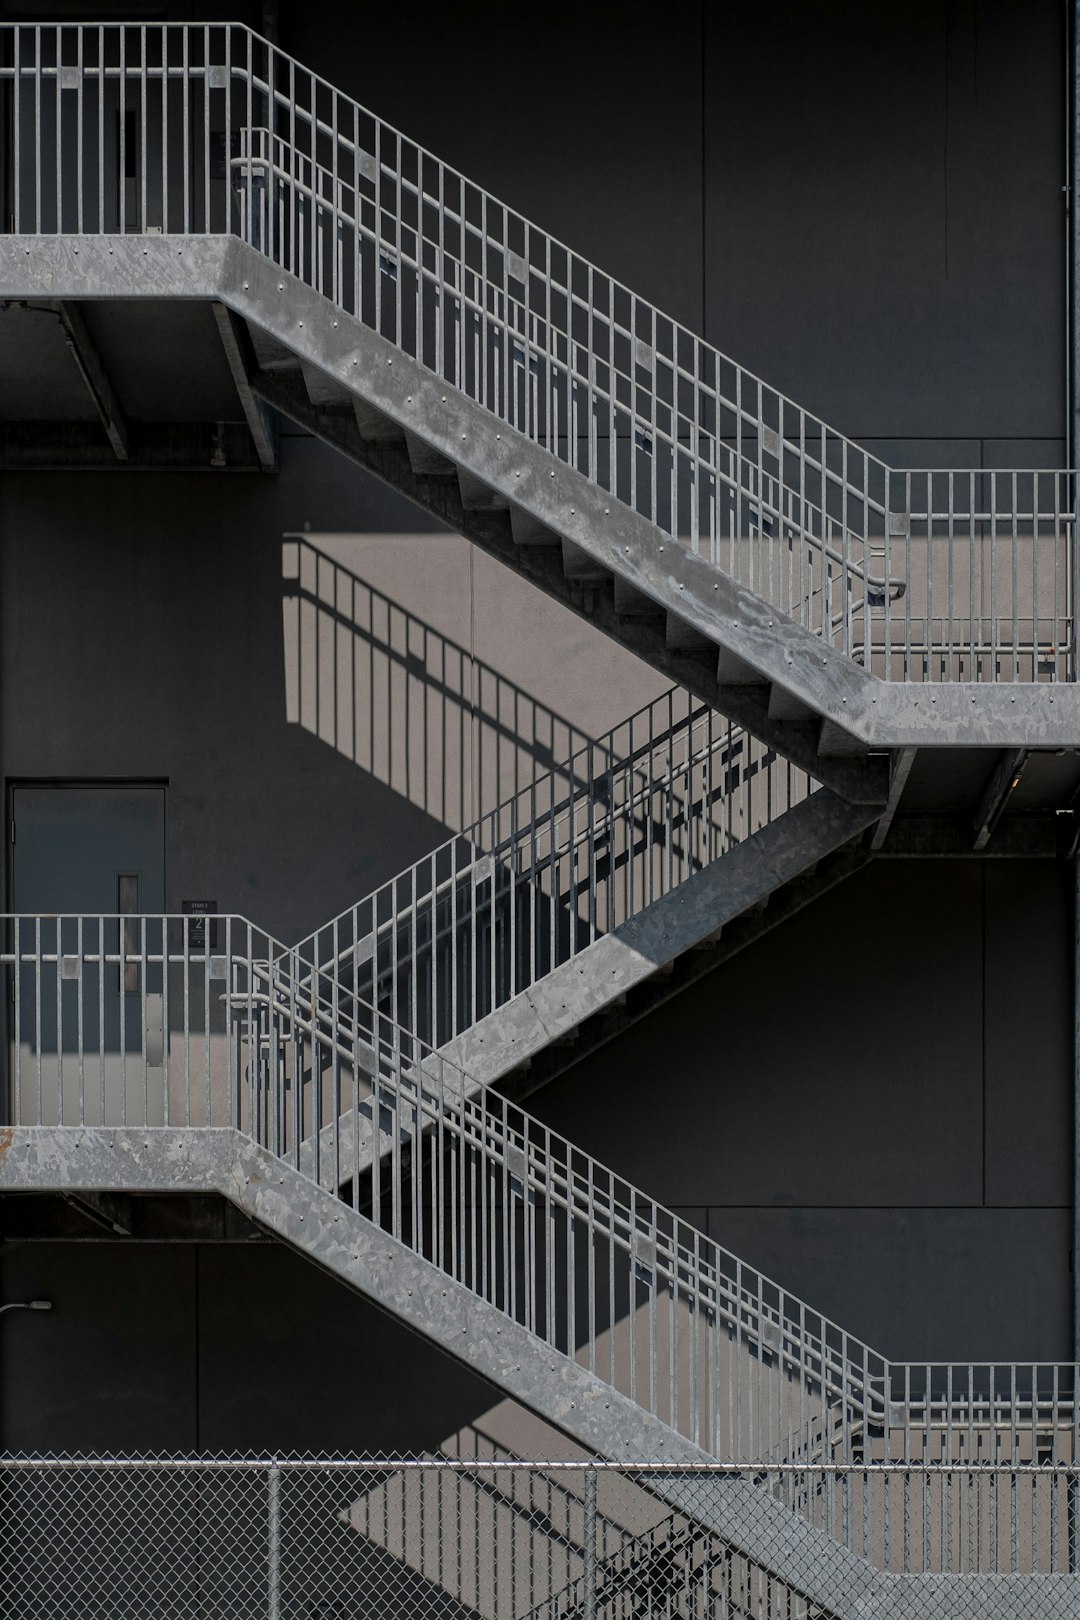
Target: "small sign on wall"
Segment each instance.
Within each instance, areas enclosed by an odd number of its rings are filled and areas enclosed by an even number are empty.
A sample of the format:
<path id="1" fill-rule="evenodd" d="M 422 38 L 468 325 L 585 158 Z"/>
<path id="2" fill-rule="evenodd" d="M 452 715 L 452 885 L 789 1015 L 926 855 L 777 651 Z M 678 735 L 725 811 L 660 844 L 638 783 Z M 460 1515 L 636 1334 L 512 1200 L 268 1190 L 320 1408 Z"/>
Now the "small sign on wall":
<path id="1" fill-rule="evenodd" d="M 187 941 L 189 949 L 195 951 L 216 949 L 218 942 L 217 937 L 218 931 L 216 921 L 212 920 L 218 912 L 218 902 L 214 900 L 183 900 L 182 905 L 182 913 L 192 919 L 187 925 Z"/>

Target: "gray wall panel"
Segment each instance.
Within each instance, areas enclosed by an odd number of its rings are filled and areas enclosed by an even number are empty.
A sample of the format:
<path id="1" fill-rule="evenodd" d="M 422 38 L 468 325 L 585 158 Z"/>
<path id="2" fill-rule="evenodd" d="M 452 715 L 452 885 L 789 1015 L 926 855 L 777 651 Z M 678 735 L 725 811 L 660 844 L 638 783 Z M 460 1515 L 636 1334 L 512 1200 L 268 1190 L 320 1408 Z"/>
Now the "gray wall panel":
<path id="1" fill-rule="evenodd" d="M 854 1209 L 776 1211 L 721 1209 L 709 1212 L 709 1234 L 799 1294 L 849 1330 L 896 1360 L 979 1361 L 1067 1360 L 1071 1355 L 1071 1294 L 1068 1268 L 1071 1227 L 1071 1210 L 917 1209 L 880 1210 Z"/>
<path id="2" fill-rule="evenodd" d="M 601 0 L 588 6 L 558 3 L 542 8 L 449 0 L 435 12 L 420 0 L 363 9 L 362 23 L 349 0 L 303 6 L 287 0 L 280 6 L 282 46 L 442 159 L 677 318 L 700 329 L 702 302 L 702 0 L 663 9 L 642 0 Z"/>
<path id="3" fill-rule="evenodd" d="M 47 1450 L 112 1454 L 149 1449 L 183 1454 L 198 1445 L 196 1357 L 198 1327 L 196 1251 L 193 1246 L 3 1244 L 1 1302 L 51 1299 L 52 1312 L 9 1312 L 0 1317 L 0 1446 L 8 1452 Z"/>
<path id="4" fill-rule="evenodd" d="M 1064 414 L 1063 14 L 1056 0 L 981 0 L 978 5 L 942 5 L 930 0 L 804 5 L 795 0 L 767 0 L 751 7 L 713 7 L 707 14 L 706 124 L 708 337 L 765 378 L 854 437 L 1059 436 Z"/>
<path id="5" fill-rule="evenodd" d="M 832 1205 L 841 1186 L 845 1203 L 876 1205 L 937 1205 L 946 1186 L 952 1203 L 978 1203 L 982 1186 L 981 1135 L 981 869 L 976 862 L 878 863 L 828 895 L 548 1088 L 533 1104 L 544 1117 L 660 1198 L 709 1204 Z"/>
<path id="6" fill-rule="evenodd" d="M 309 439 L 289 438 L 277 478 L 9 475 L 0 484 L 0 759 L 6 778 L 116 776 L 168 779 L 169 902 L 208 897 L 291 939 L 364 896 L 545 768 L 655 696 L 666 684 L 646 667 L 457 536 L 423 532 L 413 509 Z M 300 610 L 301 632 L 289 638 L 295 583 L 284 579 L 283 535 L 310 527 L 306 555 L 316 559 Z"/>
<path id="7" fill-rule="evenodd" d="M 986 1203 L 993 1205 L 1063 1206 L 1071 1203 L 1073 1184 L 1072 1100 L 1068 1080 L 1072 1059 L 1071 974 L 1072 906 L 1068 869 L 1056 863 L 987 863 L 985 870 L 985 949 Z"/>
<path id="8" fill-rule="evenodd" d="M 362 1454 L 366 1452 L 419 1453 L 435 1449 L 448 1436 L 498 1399 L 490 1387 L 292 1253 L 272 1243 L 250 1247 L 227 1245 L 199 1249 L 200 1313 L 199 1391 L 200 1445 L 208 1451 L 271 1448 Z"/>
<path id="9" fill-rule="evenodd" d="M 884 860 L 866 869 L 531 1099 L 531 1110 L 663 1201 L 706 1205 L 709 1234 L 890 1355 L 1055 1358 L 1070 1354 L 1071 1090 L 1070 870 L 1062 863 Z"/>

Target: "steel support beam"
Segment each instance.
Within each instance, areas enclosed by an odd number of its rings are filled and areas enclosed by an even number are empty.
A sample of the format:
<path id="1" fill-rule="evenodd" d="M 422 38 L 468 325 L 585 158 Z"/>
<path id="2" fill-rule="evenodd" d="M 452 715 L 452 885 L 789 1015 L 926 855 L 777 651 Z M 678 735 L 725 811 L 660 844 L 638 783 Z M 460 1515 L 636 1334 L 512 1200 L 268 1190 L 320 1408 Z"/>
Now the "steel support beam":
<path id="1" fill-rule="evenodd" d="M 68 1201 L 94 1223 L 116 1235 L 130 1237 L 132 1233 L 132 1218 L 129 1199 L 114 1192 L 85 1192 L 68 1194 Z"/>
<path id="2" fill-rule="evenodd" d="M 974 848 L 978 852 L 985 848 L 1011 794 L 1018 785 L 1024 770 L 1028 752 L 1025 748 L 1002 752 L 986 784 L 973 820 Z"/>
<path id="3" fill-rule="evenodd" d="M 978 859 L 1064 859 L 1068 851 L 1067 841 L 1072 832 L 1071 818 L 1059 817 L 1051 811 L 1000 819 L 984 848 L 975 851 L 972 846 L 971 822 L 967 817 L 932 815 L 897 816 L 884 846 L 877 854 L 883 858 L 939 858 L 967 857 Z"/>
<path id="4" fill-rule="evenodd" d="M 129 458 L 129 431 L 125 416 L 80 308 L 73 302 L 58 299 L 49 305 L 58 316 L 66 342 L 100 419 L 116 459 L 125 463 Z"/>
<path id="5" fill-rule="evenodd" d="M 217 1244 L 264 1243 L 271 1240 L 227 1201 L 210 1195 L 123 1197 L 113 1194 L 83 1192 L 63 1195 L 17 1193 L 0 1198 L 0 1233 L 5 1241 L 24 1243 L 58 1242 L 96 1245 L 131 1241 L 176 1245 L 210 1243 Z"/>
<path id="6" fill-rule="evenodd" d="M 884 811 L 873 833 L 870 846 L 872 851 L 877 852 L 884 845 L 906 786 L 917 752 L 914 748 L 901 750 L 892 757 L 889 792 Z"/>
<path id="7" fill-rule="evenodd" d="M 277 470 L 277 429 L 275 414 L 252 391 L 250 378 L 257 368 L 249 334 L 243 322 L 220 302 L 214 302 L 212 310 L 236 390 L 260 464 L 267 471 Z"/>

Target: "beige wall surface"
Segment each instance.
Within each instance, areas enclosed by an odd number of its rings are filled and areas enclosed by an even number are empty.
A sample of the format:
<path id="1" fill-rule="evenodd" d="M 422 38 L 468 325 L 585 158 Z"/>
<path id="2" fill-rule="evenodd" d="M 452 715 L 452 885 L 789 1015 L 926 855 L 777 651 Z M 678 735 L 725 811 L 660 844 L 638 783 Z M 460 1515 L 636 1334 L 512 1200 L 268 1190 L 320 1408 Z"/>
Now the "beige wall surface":
<path id="1" fill-rule="evenodd" d="M 209 897 L 289 940 L 326 921 L 666 688 L 654 672 L 456 535 L 422 528 L 414 509 L 307 438 L 289 437 L 276 478 L 7 476 L 0 485 L 0 760 L 6 779 L 154 778 L 167 780 L 167 881 L 170 907 L 189 897 Z"/>

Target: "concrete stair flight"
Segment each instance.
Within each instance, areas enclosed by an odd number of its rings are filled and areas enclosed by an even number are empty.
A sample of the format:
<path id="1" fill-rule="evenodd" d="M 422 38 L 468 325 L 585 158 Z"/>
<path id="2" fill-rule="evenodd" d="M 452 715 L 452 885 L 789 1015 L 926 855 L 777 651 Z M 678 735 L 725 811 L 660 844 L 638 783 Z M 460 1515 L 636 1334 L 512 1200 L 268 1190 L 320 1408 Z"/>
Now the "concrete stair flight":
<path id="1" fill-rule="evenodd" d="M 819 890 L 832 873 L 854 869 L 855 858 L 813 882 L 818 866 L 858 840 L 883 807 L 846 805 L 753 738 L 682 692 L 670 692 L 634 716 L 296 945 L 291 974 L 308 982 L 315 1002 L 334 1018 L 347 998 L 360 1028 L 366 1003 L 485 1083 L 512 1083 L 518 1096 L 533 1088 L 532 1060 L 549 1054 L 538 1075 L 551 1078 L 554 1046 L 575 1048 L 587 1025 L 590 1049 L 661 998 L 657 978 L 681 985 L 713 964 L 721 938 L 732 949 L 731 925 L 749 913 L 757 916 L 800 881 Z"/>

